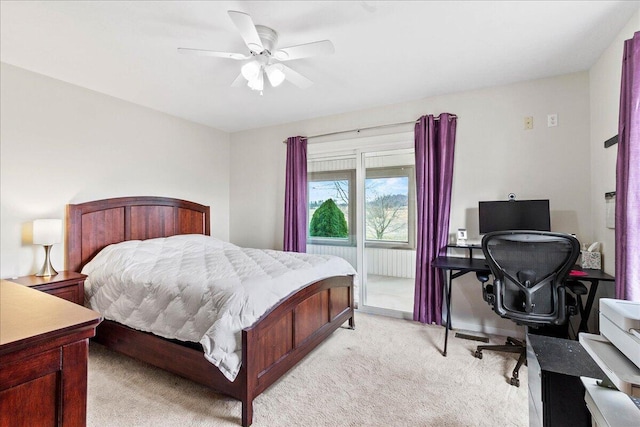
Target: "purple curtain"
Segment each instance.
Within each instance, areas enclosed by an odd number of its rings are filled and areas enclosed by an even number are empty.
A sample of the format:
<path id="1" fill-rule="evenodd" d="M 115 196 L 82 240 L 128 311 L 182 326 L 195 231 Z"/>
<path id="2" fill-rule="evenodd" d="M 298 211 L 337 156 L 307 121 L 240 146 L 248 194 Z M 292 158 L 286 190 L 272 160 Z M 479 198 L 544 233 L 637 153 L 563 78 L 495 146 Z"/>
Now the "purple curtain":
<path id="1" fill-rule="evenodd" d="M 431 262 L 436 256 L 446 255 L 446 247 L 448 239 L 456 125 L 456 116 L 444 112 L 438 119 L 431 115 L 421 117 L 415 127 L 415 157 L 417 201 L 417 241 L 415 297 L 413 319 L 420 322 L 442 324 L 442 310 L 443 284 L 441 275 L 431 266 Z"/>
<path id="2" fill-rule="evenodd" d="M 615 230 L 616 248 L 616 298 L 634 301 L 640 301 L 640 32 L 636 32 L 633 38 L 625 41 L 622 68 L 618 139 L 617 169 L 616 176 L 616 226 Z"/>
<path id="3" fill-rule="evenodd" d="M 284 218 L 284 236 L 283 251 L 306 252 L 307 216 L 307 138 L 296 136 L 287 139 L 286 176 L 285 195 Z"/>

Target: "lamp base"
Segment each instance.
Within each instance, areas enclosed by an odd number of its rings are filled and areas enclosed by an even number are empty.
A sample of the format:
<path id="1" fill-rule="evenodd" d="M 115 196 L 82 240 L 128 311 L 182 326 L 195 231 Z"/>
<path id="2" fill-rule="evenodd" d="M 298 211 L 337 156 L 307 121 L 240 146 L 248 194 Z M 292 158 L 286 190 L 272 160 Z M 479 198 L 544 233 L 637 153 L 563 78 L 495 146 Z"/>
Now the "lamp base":
<path id="1" fill-rule="evenodd" d="M 45 253 L 45 260 L 43 265 L 39 272 L 35 274 L 38 277 L 45 277 L 54 276 L 58 274 L 51 264 L 50 257 L 50 252 L 52 245 L 44 245 Z"/>

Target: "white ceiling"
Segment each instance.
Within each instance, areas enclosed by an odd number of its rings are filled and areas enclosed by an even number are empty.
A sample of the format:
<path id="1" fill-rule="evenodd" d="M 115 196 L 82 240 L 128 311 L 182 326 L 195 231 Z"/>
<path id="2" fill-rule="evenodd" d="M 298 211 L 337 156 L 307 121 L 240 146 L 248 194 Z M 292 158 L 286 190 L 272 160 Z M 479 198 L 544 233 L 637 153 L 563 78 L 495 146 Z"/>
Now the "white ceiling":
<path id="1" fill-rule="evenodd" d="M 375 107 L 444 94 L 588 70 L 640 6 L 638 1 L 339 1 L 42 1 L 1 1 L 0 6 L 0 59 L 4 62 L 147 107 L 230 132 Z M 278 31 L 280 48 L 329 38 L 336 48 L 333 55 L 291 61 L 286 64 L 316 83 L 304 91 L 287 82 L 276 89 L 266 86 L 263 97 L 246 87 L 230 88 L 242 63 L 234 60 L 177 54 L 178 47 L 248 53 L 246 48 L 226 10 L 242 11 L 251 15 L 255 23 L 268 26 Z"/>

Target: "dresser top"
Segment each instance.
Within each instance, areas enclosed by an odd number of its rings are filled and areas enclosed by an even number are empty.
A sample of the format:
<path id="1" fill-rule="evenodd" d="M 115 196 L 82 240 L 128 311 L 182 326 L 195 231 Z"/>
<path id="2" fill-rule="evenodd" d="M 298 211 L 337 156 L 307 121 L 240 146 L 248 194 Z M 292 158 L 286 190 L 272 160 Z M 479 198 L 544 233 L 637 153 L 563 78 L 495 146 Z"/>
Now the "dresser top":
<path id="1" fill-rule="evenodd" d="M 0 350 L 28 341 L 45 338 L 52 334 L 57 336 L 69 331 L 88 326 L 96 326 L 101 320 L 101 315 L 94 311 L 54 296 L 5 280 L 0 280 Z"/>

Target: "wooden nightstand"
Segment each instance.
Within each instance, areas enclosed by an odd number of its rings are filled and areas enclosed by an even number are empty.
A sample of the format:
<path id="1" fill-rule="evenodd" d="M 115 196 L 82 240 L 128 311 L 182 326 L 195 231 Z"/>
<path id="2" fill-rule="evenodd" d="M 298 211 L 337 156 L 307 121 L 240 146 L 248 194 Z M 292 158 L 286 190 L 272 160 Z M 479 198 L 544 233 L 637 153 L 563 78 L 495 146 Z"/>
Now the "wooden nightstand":
<path id="1" fill-rule="evenodd" d="M 61 298 L 84 306 L 84 281 L 87 276 L 79 273 L 68 271 L 63 271 L 54 276 L 46 277 L 36 277 L 35 275 L 25 276 L 13 279 L 6 279 L 12 282 L 20 284 Z"/>

